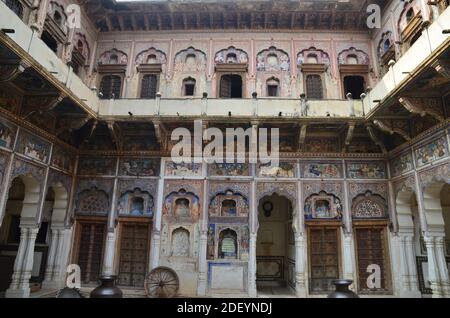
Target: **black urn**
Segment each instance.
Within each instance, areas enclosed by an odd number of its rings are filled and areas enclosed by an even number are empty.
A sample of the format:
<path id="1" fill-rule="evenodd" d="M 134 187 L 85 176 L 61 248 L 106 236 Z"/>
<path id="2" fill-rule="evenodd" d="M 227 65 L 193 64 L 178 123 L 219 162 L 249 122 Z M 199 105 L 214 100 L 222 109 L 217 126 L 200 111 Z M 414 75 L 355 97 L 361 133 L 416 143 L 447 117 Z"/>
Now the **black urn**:
<path id="1" fill-rule="evenodd" d="M 90 298 L 122 298 L 123 296 L 121 289 L 116 286 L 115 283 L 117 277 L 115 276 L 110 275 L 106 276 L 101 276 L 99 279 L 101 283 L 101 284 L 90 293 Z"/>
<path id="2" fill-rule="evenodd" d="M 58 291 L 56 298 L 72 298 L 74 299 L 79 298 L 83 298 L 83 297 L 78 289 L 74 289 L 66 287 Z"/>
<path id="3" fill-rule="evenodd" d="M 333 283 L 335 286 L 335 291 L 331 293 L 328 297 L 329 298 L 359 298 L 359 296 L 355 293 L 349 289 L 349 287 L 353 282 L 352 280 L 340 279 L 338 280 L 334 280 Z"/>

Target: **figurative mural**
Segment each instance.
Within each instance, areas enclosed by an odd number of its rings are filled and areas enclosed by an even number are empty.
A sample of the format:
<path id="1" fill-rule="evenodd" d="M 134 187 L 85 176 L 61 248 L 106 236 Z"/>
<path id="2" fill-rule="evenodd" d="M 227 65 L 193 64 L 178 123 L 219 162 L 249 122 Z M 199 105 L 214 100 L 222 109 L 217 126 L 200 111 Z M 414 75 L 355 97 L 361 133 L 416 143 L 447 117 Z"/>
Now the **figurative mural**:
<path id="1" fill-rule="evenodd" d="M 160 168 L 160 159 L 148 158 L 129 158 L 125 159 L 120 159 L 120 175 L 127 176 L 158 176 Z"/>
<path id="2" fill-rule="evenodd" d="M 261 51 L 257 56 L 257 71 L 270 72 L 285 71 L 290 72 L 290 59 L 287 53 L 272 46 L 269 49 Z"/>
<path id="3" fill-rule="evenodd" d="M 170 161 L 166 161 L 165 164 L 165 176 L 188 177 L 202 176 L 202 165 L 197 163 L 177 163 Z"/>
<path id="4" fill-rule="evenodd" d="M 54 146 L 53 149 L 52 155 L 51 164 L 56 167 L 67 171 L 72 171 L 74 167 L 74 156 L 72 155 L 67 151 L 62 148 L 63 147 Z"/>
<path id="5" fill-rule="evenodd" d="M 409 151 L 408 153 L 402 155 L 394 159 L 391 164 L 393 176 L 398 176 L 406 172 L 410 171 L 414 168 L 412 155 Z"/>
<path id="6" fill-rule="evenodd" d="M 382 179 L 386 178 L 385 164 L 382 162 L 367 162 L 363 163 L 347 163 L 347 177 L 354 179 Z"/>
<path id="7" fill-rule="evenodd" d="M 265 177 L 288 178 L 294 178 L 296 175 L 296 163 L 282 162 L 277 166 L 273 166 L 269 163 L 270 164 L 260 164 L 258 168 L 258 175 L 261 177 Z"/>
<path id="8" fill-rule="evenodd" d="M 0 147 L 11 149 L 13 145 L 12 143 L 13 143 L 16 133 L 17 128 L 13 125 L 5 120 L 1 119 L 0 120 Z"/>
<path id="9" fill-rule="evenodd" d="M 188 192 L 183 189 L 178 190 L 180 191 L 170 193 L 166 198 L 164 203 L 163 210 L 163 214 L 175 219 L 176 220 L 198 220 L 200 207 L 199 198 L 195 194 Z"/>
<path id="10" fill-rule="evenodd" d="M 221 50 L 218 52 L 216 54 L 214 61 L 217 64 L 247 64 L 249 59 L 248 60 L 248 56 L 246 52 L 240 49 L 238 49 L 232 46 L 229 47 L 229 48 Z"/>
<path id="11" fill-rule="evenodd" d="M 320 193 L 312 195 L 306 199 L 304 209 L 305 213 L 305 217 L 307 220 L 316 219 L 342 219 L 342 214 L 343 208 L 340 200 L 336 195 L 326 193 L 325 191 L 321 191 Z"/>
<path id="12" fill-rule="evenodd" d="M 312 163 L 310 164 L 306 164 L 302 165 L 303 169 L 303 177 L 308 178 L 342 178 L 342 165 L 333 163 Z"/>
<path id="13" fill-rule="evenodd" d="M 248 164 L 240 163 L 214 163 L 208 166 L 208 174 L 212 176 L 248 176 L 250 172 L 249 170 L 249 166 Z"/>
<path id="14" fill-rule="evenodd" d="M 353 200 L 352 209 L 352 214 L 353 218 L 383 218 L 387 217 L 387 204 L 385 199 L 379 195 L 374 194 L 370 191 L 367 192 L 358 196 Z"/>
<path id="15" fill-rule="evenodd" d="M 440 159 L 448 155 L 448 151 L 446 139 L 445 137 L 442 137 L 425 145 L 415 150 L 416 160 L 419 167 L 435 161 Z"/>
<path id="16" fill-rule="evenodd" d="M 175 63 L 174 68 L 175 72 L 201 72 L 205 71 L 206 67 L 206 62 L 207 58 L 205 53 L 192 47 L 190 47 L 177 53 L 175 57 Z"/>
<path id="17" fill-rule="evenodd" d="M 17 151 L 29 157 L 43 162 L 47 162 L 50 152 L 50 144 L 44 141 L 40 138 L 36 136 L 30 134 L 24 131 L 21 131 L 17 145 Z"/>
<path id="18" fill-rule="evenodd" d="M 102 54 L 98 60 L 98 64 L 101 65 L 127 65 L 128 63 L 128 58 L 127 54 L 122 51 L 119 50 L 114 48 L 114 49 L 107 51 Z"/>
<path id="19" fill-rule="evenodd" d="M 83 157 L 79 159 L 78 170 L 79 175 L 115 175 L 116 166 L 116 162 L 117 162 L 115 158 L 99 158 Z"/>
<path id="20" fill-rule="evenodd" d="M 119 216 L 140 216 L 153 217 L 154 211 L 154 204 L 153 197 L 146 191 L 137 188 L 132 191 L 128 191 L 121 196 L 117 208 Z"/>
<path id="21" fill-rule="evenodd" d="M 248 217 L 249 209 L 249 204 L 247 198 L 241 194 L 228 189 L 226 192 L 220 193 L 214 196 L 210 202 L 209 209 L 209 213 L 210 217 L 220 216 L 225 217 Z"/>

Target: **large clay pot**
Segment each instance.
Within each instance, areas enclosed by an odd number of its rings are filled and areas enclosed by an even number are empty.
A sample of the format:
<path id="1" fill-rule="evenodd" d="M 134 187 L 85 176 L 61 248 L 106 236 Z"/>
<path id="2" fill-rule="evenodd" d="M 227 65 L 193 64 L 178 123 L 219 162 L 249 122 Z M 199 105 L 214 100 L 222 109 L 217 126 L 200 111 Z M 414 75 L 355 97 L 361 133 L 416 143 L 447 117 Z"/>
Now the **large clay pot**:
<path id="1" fill-rule="evenodd" d="M 334 280 L 333 282 L 334 286 L 335 284 L 336 290 L 329 295 L 328 298 L 359 298 L 359 296 L 349 289 L 349 286 L 354 282 L 351 280 L 340 279 L 338 280 Z"/>
<path id="2" fill-rule="evenodd" d="M 101 284 L 90 293 L 90 298 L 122 298 L 123 294 L 121 290 L 116 286 L 115 285 L 116 276 L 103 276 L 99 278 Z"/>

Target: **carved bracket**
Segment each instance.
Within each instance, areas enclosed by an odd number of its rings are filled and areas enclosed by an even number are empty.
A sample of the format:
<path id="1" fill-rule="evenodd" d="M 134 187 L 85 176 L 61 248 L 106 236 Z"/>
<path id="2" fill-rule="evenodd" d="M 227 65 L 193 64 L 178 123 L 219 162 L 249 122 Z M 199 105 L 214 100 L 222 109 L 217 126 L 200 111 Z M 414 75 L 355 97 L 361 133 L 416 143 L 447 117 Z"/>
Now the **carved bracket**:
<path id="1" fill-rule="evenodd" d="M 391 123 L 387 123 L 386 121 L 378 120 L 374 120 L 373 123 L 381 130 L 391 135 L 395 134 L 395 133 L 400 135 L 402 137 L 407 141 L 408 141 L 412 140 L 408 133 L 404 130 L 398 127 L 396 127 Z"/>
<path id="2" fill-rule="evenodd" d="M 407 110 L 412 113 L 418 114 L 423 117 L 427 114 L 433 117 L 440 122 L 442 122 L 445 120 L 443 114 L 442 106 L 440 98 L 424 98 L 406 97 L 402 97 L 398 100 L 403 106 Z"/>

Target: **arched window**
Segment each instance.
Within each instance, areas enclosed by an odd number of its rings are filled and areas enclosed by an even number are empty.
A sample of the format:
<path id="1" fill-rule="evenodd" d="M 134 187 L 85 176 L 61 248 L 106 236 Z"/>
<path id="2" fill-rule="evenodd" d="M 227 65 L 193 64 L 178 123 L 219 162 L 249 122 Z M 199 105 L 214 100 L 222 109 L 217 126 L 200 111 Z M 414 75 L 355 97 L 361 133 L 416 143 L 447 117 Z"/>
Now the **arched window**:
<path id="1" fill-rule="evenodd" d="M 406 21 L 409 22 L 413 19 L 415 15 L 414 13 L 414 9 L 412 8 L 411 8 L 407 11 L 406 16 Z"/>
<path id="2" fill-rule="evenodd" d="M 384 43 L 384 52 L 385 52 L 389 50 L 391 46 L 391 43 L 389 39 L 386 39 Z"/>
<path id="3" fill-rule="evenodd" d="M 190 235 L 189 231 L 183 228 L 177 228 L 179 229 L 175 229 L 172 233 L 172 256 L 179 257 L 189 257 L 190 247 Z"/>
<path id="4" fill-rule="evenodd" d="M 150 54 L 147 58 L 147 64 L 155 64 L 157 63 L 157 59 L 156 55 L 152 54 Z"/>
<path id="5" fill-rule="evenodd" d="M 153 74 L 148 74 L 150 75 L 144 75 L 142 79 L 141 90 L 141 98 L 145 98 L 152 99 L 156 98 L 157 89 L 158 83 L 157 75 Z"/>
<path id="6" fill-rule="evenodd" d="M 279 65 L 278 64 L 278 58 L 276 54 L 269 54 L 267 57 L 267 61 L 268 65 L 273 66 Z"/>
<path id="7" fill-rule="evenodd" d="M 353 99 L 360 99 L 361 93 L 362 95 L 365 91 L 365 80 L 363 76 L 345 76 L 344 79 L 344 85 L 345 95 L 346 95 L 351 92 Z"/>
<path id="8" fill-rule="evenodd" d="M 110 64 L 118 64 L 118 56 L 116 54 L 112 54 L 110 57 Z"/>
<path id="9" fill-rule="evenodd" d="M 237 234 L 236 232 L 230 229 L 226 229 L 220 233 L 219 242 L 219 258 L 222 259 L 235 259 L 238 257 L 238 253 Z"/>
<path id="10" fill-rule="evenodd" d="M 186 54 L 186 59 L 185 63 L 188 64 L 190 64 L 191 65 L 196 63 L 196 58 L 195 54 L 188 54 L 187 56 Z"/>
<path id="11" fill-rule="evenodd" d="M 62 22 L 62 18 L 61 14 L 57 11 L 55 11 L 53 17 L 54 21 L 59 25 L 61 26 Z"/>
<path id="12" fill-rule="evenodd" d="M 23 7 L 21 3 L 17 0 L 6 0 L 5 2 L 6 6 L 12 10 L 16 15 L 22 19 L 23 17 Z"/>
<path id="13" fill-rule="evenodd" d="M 43 31 L 42 35 L 41 36 L 41 40 L 55 53 L 59 52 L 58 51 L 58 43 L 52 35 L 47 31 Z"/>
<path id="14" fill-rule="evenodd" d="M 102 78 L 102 79 L 100 87 L 101 97 L 101 99 L 111 99 L 120 98 L 121 88 L 121 77 L 117 75 L 107 75 Z"/>
<path id="15" fill-rule="evenodd" d="M 266 84 L 267 86 L 267 96 L 270 97 L 274 97 L 279 96 L 280 83 L 278 79 L 271 77 L 273 78 L 268 79 Z"/>
<path id="16" fill-rule="evenodd" d="M 81 52 L 83 52 L 84 46 L 82 41 L 80 40 L 78 40 L 77 45 L 77 49 Z"/>
<path id="17" fill-rule="evenodd" d="M 193 96 L 195 95 L 196 85 L 196 80 L 190 77 L 183 80 L 183 95 L 186 96 Z"/>
<path id="18" fill-rule="evenodd" d="M 308 98 L 311 99 L 322 99 L 323 97 L 323 90 L 322 79 L 320 75 L 314 74 L 312 75 L 307 75 L 306 80 L 306 93 Z"/>
<path id="19" fill-rule="evenodd" d="M 228 74 L 222 76 L 220 82 L 220 97 L 223 98 L 242 98 L 242 93 L 243 89 L 242 88 L 243 84 L 242 81 L 242 77 L 239 75 L 228 75 Z"/>
<path id="20" fill-rule="evenodd" d="M 346 60 L 346 64 L 353 65 L 357 65 L 358 63 L 358 59 L 356 55 L 351 54 L 349 55 L 348 55 Z"/>
<path id="21" fill-rule="evenodd" d="M 229 53 L 226 58 L 226 63 L 233 64 L 233 63 L 237 63 L 237 58 L 236 54 L 232 53 Z"/>
<path id="22" fill-rule="evenodd" d="M 144 215 L 144 199 L 140 197 L 137 197 L 133 199 L 131 206 L 131 215 L 136 215 L 141 216 L 139 215 Z"/>
<path id="23" fill-rule="evenodd" d="M 317 64 L 318 62 L 318 58 L 316 54 L 310 54 L 307 56 L 306 63 L 311 64 Z"/>

